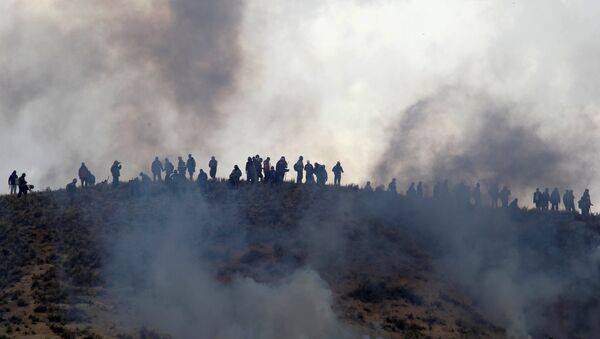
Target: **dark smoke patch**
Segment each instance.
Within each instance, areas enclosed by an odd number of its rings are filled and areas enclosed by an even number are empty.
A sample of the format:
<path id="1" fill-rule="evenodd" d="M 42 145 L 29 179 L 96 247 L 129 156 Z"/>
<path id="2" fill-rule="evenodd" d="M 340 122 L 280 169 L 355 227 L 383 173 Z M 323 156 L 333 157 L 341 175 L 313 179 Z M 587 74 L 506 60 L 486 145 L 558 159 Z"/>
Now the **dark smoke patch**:
<path id="1" fill-rule="evenodd" d="M 513 104 L 500 104 L 485 96 L 466 95 L 460 91 L 454 89 L 443 91 L 439 95 L 418 101 L 403 112 L 395 128 L 391 130 L 391 137 L 386 149 L 376 167 L 374 176 L 384 183 L 394 176 L 406 181 L 426 180 L 430 181 L 448 179 L 456 183 L 460 181 L 505 184 L 524 190 L 534 186 L 565 187 L 579 183 L 584 168 L 572 165 L 580 163 L 571 150 L 560 145 L 554 140 L 548 140 L 543 137 L 537 125 L 519 117 L 527 114 L 526 109 Z"/>
<path id="2" fill-rule="evenodd" d="M 53 158 L 40 162 L 33 153 L 21 155 L 19 161 L 35 164 L 41 168 L 54 168 L 55 173 L 74 173 L 79 162 L 86 161 L 94 172 L 108 172 L 107 164 L 117 159 L 127 162 L 126 176 L 137 174 L 157 154 L 188 153 L 201 148 L 213 148 L 211 136 L 226 116 L 219 106 L 236 91 L 237 77 L 242 60 L 239 43 L 243 6 L 240 0 L 189 0 L 136 2 L 126 3 L 112 0 L 100 2 L 73 2 L 58 0 L 41 9 L 32 4 L 18 3 L 8 6 L 12 21 L 0 31 L 0 70 L 3 75 L 0 79 L 0 122 L 22 132 L 20 143 L 30 149 L 37 144 L 41 153 L 53 152 Z M 55 184 L 67 179 L 57 179 L 45 184 Z M 40 178 L 56 178 L 41 173 Z"/>

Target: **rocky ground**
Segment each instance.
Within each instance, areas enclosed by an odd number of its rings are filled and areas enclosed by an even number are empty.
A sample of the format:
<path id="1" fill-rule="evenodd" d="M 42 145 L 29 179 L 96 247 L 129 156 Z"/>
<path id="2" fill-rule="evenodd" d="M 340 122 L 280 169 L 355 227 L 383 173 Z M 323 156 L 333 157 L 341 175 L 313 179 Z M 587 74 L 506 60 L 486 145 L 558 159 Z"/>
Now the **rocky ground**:
<path id="1" fill-rule="evenodd" d="M 438 259 L 444 256 L 444 248 L 422 225 L 437 221 L 431 202 L 414 202 L 384 194 L 368 194 L 353 187 L 337 188 L 320 188 L 285 184 L 280 187 L 261 186 L 257 187 L 244 186 L 237 192 L 230 192 L 224 183 L 211 183 L 208 193 L 193 188 L 175 191 L 161 185 L 143 186 L 128 183 L 116 189 L 103 185 L 78 191 L 73 200 L 63 191 L 35 193 L 23 199 L 7 196 L 0 198 L 0 337 L 43 338 L 168 338 L 170 334 L 137 318 L 125 303 L 110 292 L 115 287 L 108 277 L 111 245 L 119 233 L 133 224 L 156 224 L 169 223 L 173 213 L 185 217 L 184 223 L 201 222 L 209 242 L 203 244 L 202 256 L 210 261 L 215 280 L 226 286 L 237 276 L 246 276 L 265 283 L 276 282 L 297 268 L 309 266 L 316 270 L 332 291 L 334 298 L 333 309 L 344 324 L 362 335 L 385 338 L 501 338 L 509 335 L 502 322 L 489 316 L 472 292 L 436 268 Z M 530 211 L 487 211 L 472 211 L 482 223 L 497 218 L 500 213 L 525 228 L 533 223 L 574 231 L 578 240 L 593 246 L 599 243 L 596 218 L 583 219 L 564 214 L 548 216 Z M 561 312 L 580 311 L 593 316 L 599 302 L 589 298 L 578 300 L 567 295 L 545 312 L 544 318 L 551 319 Z M 572 337 L 585 337 L 581 331 L 594 326 L 587 321 L 563 315 L 561 333 L 570 333 Z M 580 244 L 568 236 L 534 248 L 568 250 Z"/>

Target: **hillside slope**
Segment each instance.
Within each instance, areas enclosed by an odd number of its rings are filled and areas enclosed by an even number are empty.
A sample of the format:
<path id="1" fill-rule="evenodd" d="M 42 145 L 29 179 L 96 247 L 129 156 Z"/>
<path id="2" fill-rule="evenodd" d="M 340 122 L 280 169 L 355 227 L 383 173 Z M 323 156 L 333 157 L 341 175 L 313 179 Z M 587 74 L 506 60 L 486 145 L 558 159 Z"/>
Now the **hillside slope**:
<path id="1" fill-rule="evenodd" d="M 597 332 L 600 306 L 599 293 L 600 234 L 596 217 L 586 219 L 568 214 L 518 210 L 499 210 L 464 208 L 430 200 L 412 201 L 385 193 L 366 193 L 351 187 L 340 188 L 285 184 L 280 186 L 244 185 L 238 190 L 229 191 L 224 183 L 211 182 L 207 193 L 192 187 L 176 190 L 160 185 L 125 184 L 116 189 L 103 185 L 78 191 L 72 202 L 64 191 L 36 193 L 22 200 L 7 196 L 0 198 L 0 333 L 8 337 L 119 338 L 197 337 L 226 338 L 299 338 L 346 337 L 419 338 L 584 337 Z"/>

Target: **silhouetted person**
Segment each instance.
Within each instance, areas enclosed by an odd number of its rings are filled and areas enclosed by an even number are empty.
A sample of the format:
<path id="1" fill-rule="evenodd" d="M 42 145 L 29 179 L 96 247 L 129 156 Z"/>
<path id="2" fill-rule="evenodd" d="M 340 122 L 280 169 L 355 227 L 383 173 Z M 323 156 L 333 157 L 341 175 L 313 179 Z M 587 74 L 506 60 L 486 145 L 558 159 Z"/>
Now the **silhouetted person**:
<path id="1" fill-rule="evenodd" d="M 581 210 L 581 214 L 585 216 L 589 216 L 590 214 L 590 210 L 593 205 L 591 202 L 590 194 L 589 193 L 589 189 L 585 189 L 585 190 L 582 196 L 578 202 L 578 205 Z"/>
<path id="2" fill-rule="evenodd" d="M 508 186 L 504 186 L 502 190 L 499 193 L 499 197 L 503 208 L 507 208 L 509 204 L 509 197 L 510 199 L 511 191 L 506 187 Z"/>
<path id="3" fill-rule="evenodd" d="M 542 197 L 542 193 L 539 188 L 536 188 L 536 190 L 533 195 L 533 202 L 538 210 L 542 210 L 542 203 L 543 199 Z"/>
<path id="4" fill-rule="evenodd" d="M 276 182 L 280 183 L 284 181 L 284 179 L 285 173 L 289 171 L 288 167 L 288 163 L 283 155 L 278 162 L 277 162 L 275 167 L 276 175 Z"/>
<path id="5" fill-rule="evenodd" d="M 488 193 L 490 197 L 491 201 L 491 206 L 492 208 L 496 208 L 498 207 L 499 189 L 497 184 L 492 184 L 488 189 Z"/>
<path id="6" fill-rule="evenodd" d="M 208 166 L 209 168 L 209 174 L 212 180 L 216 179 L 216 176 L 218 163 L 214 156 L 212 156 L 210 161 L 209 162 Z"/>
<path id="7" fill-rule="evenodd" d="M 83 187 L 85 187 L 89 186 L 88 179 L 90 177 L 91 173 L 84 163 L 82 162 L 78 172 L 78 175 L 80 179 L 82 188 Z"/>
<path id="8" fill-rule="evenodd" d="M 140 172 L 139 177 L 140 175 L 140 179 L 143 184 L 148 184 L 152 182 L 152 179 L 146 174 L 142 172 Z"/>
<path id="9" fill-rule="evenodd" d="M 548 188 L 546 188 L 542 194 L 541 196 L 542 198 L 541 205 L 542 203 L 542 210 L 548 210 L 549 208 L 550 197 L 550 193 Z"/>
<path id="10" fill-rule="evenodd" d="M 419 181 L 417 185 L 417 197 L 420 198 L 424 198 L 424 185 L 422 181 Z"/>
<path id="11" fill-rule="evenodd" d="M 309 184 L 315 183 L 315 178 L 314 173 L 315 175 L 314 166 L 309 162 L 311 161 L 307 161 L 305 167 L 304 165 L 304 170 L 306 174 L 306 183 Z"/>
<path id="12" fill-rule="evenodd" d="M 369 192 L 369 193 L 373 192 L 373 187 L 372 189 L 371 182 L 369 181 L 367 181 L 365 187 L 363 188 L 365 192 Z"/>
<path id="13" fill-rule="evenodd" d="M 200 188 L 200 189 L 205 190 L 207 187 L 208 181 L 208 177 L 207 173 L 202 170 L 204 169 L 200 169 L 199 174 L 197 179 L 197 183 Z"/>
<path id="14" fill-rule="evenodd" d="M 247 178 L 248 183 L 256 183 L 257 179 L 256 168 L 254 164 L 254 160 L 250 157 L 248 157 L 247 160 L 245 167 L 246 174 Z"/>
<path id="15" fill-rule="evenodd" d="M 17 193 L 18 175 L 16 170 L 14 170 L 8 179 L 8 183 L 10 190 L 10 195 L 18 194 Z"/>
<path id="16" fill-rule="evenodd" d="M 257 176 L 257 181 L 263 181 L 264 179 L 262 168 L 262 165 L 263 159 L 257 154 L 253 159 L 254 164 Z"/>
<path id="17" fill-rule="evenodd" d="M 470 206 L 470 189 L 464 182 L 460 182 L 459 184 L 455 186 L 454 190 L 454 198 L 460 207 L 466 207 Z"/>
<path id="18" fill-rule="evenodd" d="M 120 172 L 122 168 L 122 167 L 121 163 L 116 160 L 115 160 L 110 170 L 111 170 L 112 178 L 113 178 L 112 185 L 114 186 L 118 186 L 119 184 Z"/>
<path id="19" fill-rule="evenodd" d="M 388 185 L 388 191 L 394 194 L 397 194 L 396 179 L 397 178 L 393 178 L 391 182 Z"/>
<path id="20" fill-rule="evenodd" d="M 563 203 L 565 207 L 566 210 L 570 212 L 575 212 L 575 203 L 574 201 L 575 197 L 572 190 L 566 190 L 563 196 Z"/>
<path id="21" fill-rule="evenodd" d="M 71 183 L 67 184 L 66 187 L 66 192 L 68 196 L 71 203 L 75 200 L 74 199 L 76 193 L 76 189 L 77 179 L 74 178 Z"/>
<path id="22" fill-rule="evenodd" d="M 558 211 L 560 202 L 560 195 L 558 189 L 559 188 L 554 188 L 551 194 L 550 193 L 550 198 L 551 210 L 556 211 Z"/>
<path id="23" fill-rule="evenodd" d="M 239 186 L 240 178 L 242 177 L 242 173 L 238 166 L 236 165 L 235 164 L 234 168 L 230 174 L 229 179 L 229 181 L 230 187 L 235 188 L 236 188 Z"/>
<path id="24" fill-rule="evenodd" d="M 297 175 L 296 180 L 296 182 L 297 184 L 301 184 L 303 182 L 304 166 L 303 160 L 303 156 L 300 156 L 296 163 L 294 164 L 293 168 Z"/>
<path id="25" fill-rule="evenodd" d="M 441 199 L 441 190 L 442 190 L 441 186 L 441 182 L 437 181 L 434 186 L 433 191 L 433 195 L 434 199 L 438 200 Z"/>
<path id="26" fill-rule="evenodd" d="M 29 186 L 27 181 L 26 180 L 26 175 L 25 173 L 21 173 L 23 174 L 19 177 L 17 182 L 18 186 L 18 192 L 19 190 L 17 197 L 21 197 L 23 195 L 27 195 L 31 187 Z"/>
<path id="27" fill-rule="evenodd" d="M 374 192 L 377 193 L 381 193 L 385 192 L 385 188 L 384 185 L 380 185 L 376 187 Z M 389 186 L 388 187 L 389 189 Z"/>
<path id="28" fill-rule="evenodd" d="M 271 170 L 270 157 L 268 157 L 263 161 L 262 166 L 264 174 L 264 181 L 266 182 L 273 181 L 273 177 L 271 174 Z"/>
<path id="29" fill-rule="evenodd" d="M 157 155 L 151 165 L 151 171 L 153 175 L 153 181 L 162 181 L 162 171 L 164 170 L 163 166 Z"/>
<path id="30" fill-rule="evenodd" d="M 474 188 L 472 192 L 472 196 L 474 205 L 476 207 L 480 207 L 481 205 L 481 192 L 480 183 L 477 183 Z"/>
<path id="31" fill-rule="evenodd" d="M 171 179 L 171 177 L 175 169 L 174 165 L 170 162 L 168 158 L 165 158 L 164 166 L 165 176 L 165 180 L 166 182 L 168 177 L 169 179 L 170 181 Z"/>
<path id="32" fill-rule="evenodd" d="M 186 162 L 186 167 L 191 181 L 193 181 L 194 177 L 194 174 L 196 170 L 196 162 L 192 155 L 190 154 L 188 154 L 188 158 Z"/>
<path id="33" fill-rule="evenodd" d="M 315 173 L 317 184 L 321 185 L 325 185 L 328 180 L 328 175 L 325 166 L 317 163 L 315 163 Z"/>
<path id="34" fill-rule="evenodd" d="M 338 161 L 334 167 L 333 166 L 332 171 L 334 174 L 334 185 L 336 186 L 340 186 L 341 184 L 341 177 L 343 172 L 344 174 L 344 171 L 342 167 L 340 162 Z"/>
<path id="35" fill-rule="evenodd" d="M 180 155 L 178 158 L 178 163 L 177 168 L 178 174 L 185 176 L 187 167 L 186 163 L 182 158 Z"/>
<path id="36" fill-rule="evenodd" d="M 406 192 L 406 194 L 407 198 L 411 199 L 415 199 L 417 196 L 417 192 L 415 187 L 415 183 L 413 181 L 410 185 L 410 186 Z"/>
<path id="37" fill-rule="evenodd" d="M 277 176 L 276 171 L 274 166 L 271 166 L 269 170 L 269 175 L 270 181 L 272 184 L 277 182 Z"/>
<path id="38" fill-rule="evenodd" d="M 175 192 L 179 192 L 185 189 L 187 178 L 186 180 L 185 172 L 185 168 L 183 172 L 179 172 L 178 170 L 174 170 L 171 176 L 169 181 L 165 180 L 166 184 L 167 182 Z"/>

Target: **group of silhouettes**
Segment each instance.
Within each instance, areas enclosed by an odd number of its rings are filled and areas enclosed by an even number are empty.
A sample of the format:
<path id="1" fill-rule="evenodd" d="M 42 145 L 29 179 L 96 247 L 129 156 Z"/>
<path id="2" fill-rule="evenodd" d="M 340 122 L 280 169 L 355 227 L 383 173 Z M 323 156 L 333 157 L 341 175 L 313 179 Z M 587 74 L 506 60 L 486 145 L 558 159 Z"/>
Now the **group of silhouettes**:
<path id="1" fill-rule="evenodd" d="M 8 183 L 10 191 L 10 195 L 16 195 L 20 197 L 24 195 L 27 195 L 29 191 L 31 191 L 34 187 L 33 185 L 29 185 L 26 179 L 26 174 L 22 173 L 20 177 L 15 169 L 11 174 L 8 179 Z"/>
<path id="2" fill-rule="evenodd" d="M 152 178 L 142 171 L 134 181 L 143 183 L 156 182 L 162 182 L 177 187 L 194 181 L 201 187 L 206 187 L 209 179 L 216 180 L 217 176 L 218 162 L 213 155 L 208 163 L 208 173 L 201 168 L 196 176 L 197 163 L 194 157 L 189 153 L 187 160 L 178 156 L 177 167 L 166 157 L 163 162 L 156 156 L 150 167 Z M 282 183 L 285 179 L 286 173 L 290 171 L 287 161 L 283 155 L 273 166 L 269 157 L 263 160 L 258 154 L 247 158 L 245 166 L 246 181 L 250 184 L 261 182 L 266 183 Z M 309 160 L 304 163 L 304 159 L 301 155 L 292 167 L 296 175 L 294 182 L 299 183 L 325 185 L 328 180 L 328 174 L 325 165 L 317 163 L 313 165 Z M 95 184 L 96 178 L 83 162 L 79 169 L 79 179 L 83 188 Z M 243 174 L 239 166 L 235 165 L 228 178 L 229 187 L 237 188 L 241 182 Z M 122 166 L 119 161 L 114 161 L 110 169 L 113 186 L 119 186 Z M 339 160 L 332 169 L 334 176 L 334 185 L 341 185 L 341 178 L 344 171 Z M 67 192 L 74 193 L 77 185 L 77 178 L 67 185 Z"/>
<path id="3" fill-rule="evenodd" d="M 462 182 L 456 185 L 451 189 L 447 180 L 441 182 L 439 181 L 434 184 L 432 198 L 436 200 L 446 201 L 453 201 L 455 205 L 480 207 L 482 199 L 481 185 L 478 183 L 472 188 Z M 502 207 L 503 208 L 518 209 L 518 198 L 511 199 L 511 190 L 505 185 L 501 190 L 498 184 L 491 184 L 488 188 L 488 193 L 491 203 L 492 208 Z M 547 188 L 542 192 L 538 187 L 533 195 L 533 202 L 536 208 L 542 211 L 547 210 L 558 211 L 561 201 L 561 197 L 558 188 L 554 188 L 552 192 Z M 412 182 L 404 195 L 410 199 L 425 198 L 425 184 L 421 181 L 416 184 Z M 577 203 L 582 215 L 589 215 L 592 204 L 588 188 L 586 189 Z M 576 212 L 574 191 L 566 189 L 562 197 L 562 201 L 566 211 L 572 212 Z M 369 180 L 363 189 L 368 192 L 386 192 L 385 186 L 381 185 L 374 189 Z M 398 194 L 396 177 L 387 186 L 387 192 Z"/>
<path id="4" fill-rule="evenodd" d="M 174 187 L 180 187 L 192 181 L 202 188 L 207 188 L 209 178 L 216 181 L 218 165 L 217 159 L 213 155 L 208 162 L 208 174 L 201 168 L 196 176 L 197 162 L 190 153 L 186 161 L 178 156 L 177 167 L 166 157 L 162 162 L 157 156 L 151 164 L 152 178 L 143 172 L 133 182 L 138 183 L 163 182 Z M 247 183 L 254 184 L 259 182 L 276 184 L 284 182 L 286 173 L 290 172 L 287 159 L 283 156 L 273 165 L 269 156 L 264 159 L 258 155 L 248 157 L 244 167 Z M 472 188 L 462 182 L 451 188 L 447 180 L 435 182 L 432 199 L 447 201 L 451 198 L 457 205 L 481 207 L 481 187 L 479 182 Z M 326 185 L 329 176 L 324 164 L 305 162 L 301 155 L 291 168 L 295 173 L 294 182 L 298 184 L 304 183 L 309 184 Z M 492 184 L 487 187 L 492 208 L 518 208 L 518 199 L 510 199 L 511 192 L 506 185 L 501 190 L 498 184 Z M 538 187 L 533 195 L 533 202 L 537 210 L 558 210 L 561 199 L 558 187 L 551 191 L 547 188 L 542 192 Z M 27 182 L 25 173 L 18 177 L 16 169 L 9 177 L 8 182 L 11 195 L 16 194 L 20 197 L 27 194 L 34 187 Z M 82 188 L 96 185 L 96 178 L 83 162 L 78 172 Z M 425 198 L 425 184 L 421 182 L 411 183 L 404 195 L 410 199 Z M 398 194 L 396 178 L 393 178 L 386 188 L 382 185 L 374 189 L 368 181 L 363 189 L 367 192 L 386 192 Z M 227 180 L 229 188 L 235 189 L 239 187 L 243 174 L 239 166 L 235 165 Z M 589 215 L 592 204 L 588 188 L 577 202 L 582 215 Z M 566 210 L 570 212 L 576 212 L 574 190 L 566 190 L 562 196 L 562 201 Z M 122 164 L 115 160 L 110 169 L 113 186 L 118 186 L 120 182 Z M 334 185 L 339 187 L 344 170 L 339 160 L 331 170 L 334 176 Z M 66 187 L 67 192 L 72 195 L 76 192 L 77 179 L 73 179 Z"/>

